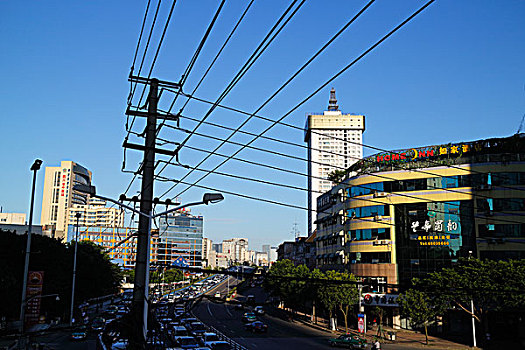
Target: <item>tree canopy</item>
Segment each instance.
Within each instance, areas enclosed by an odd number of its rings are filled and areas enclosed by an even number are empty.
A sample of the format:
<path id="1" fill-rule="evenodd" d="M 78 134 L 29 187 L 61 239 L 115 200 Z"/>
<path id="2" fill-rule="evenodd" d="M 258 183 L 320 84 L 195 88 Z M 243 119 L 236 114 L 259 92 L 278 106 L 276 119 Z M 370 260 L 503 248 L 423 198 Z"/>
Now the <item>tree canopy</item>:
<path id="1" fill-rule="evenodd" d="M 29 271 L 44 271 L 43 289 L 42 294 L 58 294 L 60 298 L 59 302 L 50 297 L 42 299 L 41 314 L 47 313 L 49 317 L 65 315 L 69 309 L 71 294 L 74 245 L 62 243 L 55 239 L 39 235 L 32 235 L 30 263 Z M 86 242 L 79 242 L 77 256 L 77 269 L 75 295 L 76 305 L 88 299 L 118 292 L 122 275 L 117 265 L 113 264 L 101 248 L 92 243 Z M 18 317 L 19 313 L 27 235 L 18 235 L 12 232 L 0 230 L 0 316 L 6 316 L 12 319 Z"/>

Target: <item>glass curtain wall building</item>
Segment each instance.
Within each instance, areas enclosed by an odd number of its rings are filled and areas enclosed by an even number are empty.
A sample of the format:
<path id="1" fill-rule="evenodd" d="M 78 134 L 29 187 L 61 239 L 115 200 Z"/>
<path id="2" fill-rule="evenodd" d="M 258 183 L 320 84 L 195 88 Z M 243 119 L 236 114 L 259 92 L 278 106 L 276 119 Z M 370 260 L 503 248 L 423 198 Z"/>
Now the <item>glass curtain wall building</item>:
<path id="1" fill-rule="evenodd" d="M 159 224 L 159 234 L 157 242 L 157 259 L 159 264 L 165 264 L 172 265 L 179 258 L 183 258 L 190 267 L 202 267 L 203 218 L 202 216 L 196 216 L 192 215 L 187 212 L 178 212 L 165 218 L 161 218 Z"/>
<path id="2" fill-rule="evenodd" d="M 317 267 L 336 265 L 361 277 L 380 279 L 389 284 L 408 284 L 411 279 L 452 265 L 461 257 L 473 257 L 496 259 L 525 258 L 525 175 L 525 134 L 519 134 L 509 137 L 408 149 L 381 153 L 365 158 L 349 168 L 347 179 L 323 197 L 327 200 L 327 207 L 316 216 L 320 222 L 327 225 L 327 230 L 321 229 L 316 239 L 318 248 Z M 340 217 L 341 222 L 330 220 L 328 213 Z M 323 246 L 330 243 L 341 246 L 328 248 L 331 254 Z M 341 230 L 345 231 L 343 239 L 339 237 Z M 344 256 L 336 254 L 344 249 Z M 342 206 L 344 214 L 338 215 Z"/>

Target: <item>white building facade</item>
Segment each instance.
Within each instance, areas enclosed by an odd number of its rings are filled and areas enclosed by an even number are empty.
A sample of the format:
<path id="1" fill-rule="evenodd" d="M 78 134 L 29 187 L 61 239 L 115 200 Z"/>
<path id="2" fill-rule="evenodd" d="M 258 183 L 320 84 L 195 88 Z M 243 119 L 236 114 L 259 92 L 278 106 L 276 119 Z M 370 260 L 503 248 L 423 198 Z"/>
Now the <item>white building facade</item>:
<path id="1" fill-rule="evenodd" d="M 331 189 L 334 184 L 328 180 L 328 175 L 336 170 L 345 170 L 363 157 L 362 137 L 365 127 L 365 115 L 344 114 L 339 110 L 334 88 L 331 88 L 328 109 L 321 114 L 308 114 L 305 129 L 305 141 L 308 147 L 308 235 L 312 234 L 316 227 L 314 223 L 317 213 L 317 197 Z"/>
<path id="2" fill-rule="evenodd" d="M 77 221 L 76 214 L 79 212 L 80 216 L 78 219 L 79 226 L 93 227 L 91 226 L 100 227 L 107 227 L 109 228 L 124 227 L 125 212 L 121 208 L 115 207 L 106 207 L 106 201 L 95 198 L 88 198 L 88 205 L 77 204 L 73 204 L 71 208 L 68 209 L 68 214 L 67 225 L 76 225 Z"/>
<path id="3" fill-rule="evenodd" d="M 53 227 L 55 238 L 66 239 L 68 219 L 68 210 L 75 204 L 84 205 L 88 204 L 88 195 L 73 190 L 74 184 L 80 184 L 89 185 L 91 182 L 91 172 L 77 163 L 70 161 L 62 161 L 60 167 L 45 167 L 45 175 L 43 196 L 41 218 L 41 225 L 48 227 Z"/>

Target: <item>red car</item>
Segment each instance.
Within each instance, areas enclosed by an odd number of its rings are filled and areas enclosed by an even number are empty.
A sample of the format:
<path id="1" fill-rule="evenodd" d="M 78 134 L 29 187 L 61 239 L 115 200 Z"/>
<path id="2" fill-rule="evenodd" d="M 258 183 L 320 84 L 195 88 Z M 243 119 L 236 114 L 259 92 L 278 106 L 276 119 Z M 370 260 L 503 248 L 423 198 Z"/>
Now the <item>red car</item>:
<path id="1" fill-rule="evenodd" d="M 262 322 L 260 321 L 256 321 L 254 322 L 245 324 L 244 326 L 246 330 L 252 331 L 253 333 L 260 332 L 267 332 L 268 326 Z"/>

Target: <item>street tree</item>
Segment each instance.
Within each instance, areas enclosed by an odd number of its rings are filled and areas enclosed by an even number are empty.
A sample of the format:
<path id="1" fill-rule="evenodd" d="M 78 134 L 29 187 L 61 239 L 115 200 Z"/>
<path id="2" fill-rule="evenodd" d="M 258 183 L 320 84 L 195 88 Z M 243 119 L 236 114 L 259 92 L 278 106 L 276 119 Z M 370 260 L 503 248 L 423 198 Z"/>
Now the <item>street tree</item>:
<path id="1" fill-rule="evenodd" d="M 401 316 L 410 319 L 412 326 L 417 327 L 424 327 L 426 343 L 428 346 L 428 325 L 439 315 L 443 314 L 445 304 L 436 304 L 427 293 L 414 289 L 409 289 L 404 293 L 399 295 L 397 301 L 400 307 L 400 312 Z"/>
<path id="2" fill-rule="evenodd" d="M 474 317 L 480 324 L 484 323 L 488 312 L 506 310 L 525 306 L 525 267 L 525 260 L 496 261 L 492 260 L 466 259 L 460 259 L 457 264 L 451 268 L 446 268 L 430 274 L 424 278 L 413 280 L 414 288 L 419 290 L 429 295 L 433 303 L 437 304 L 449 301 L 453 306 Z M 474 313 L 471 309 L 471 301 L 474 305 Z"/>

